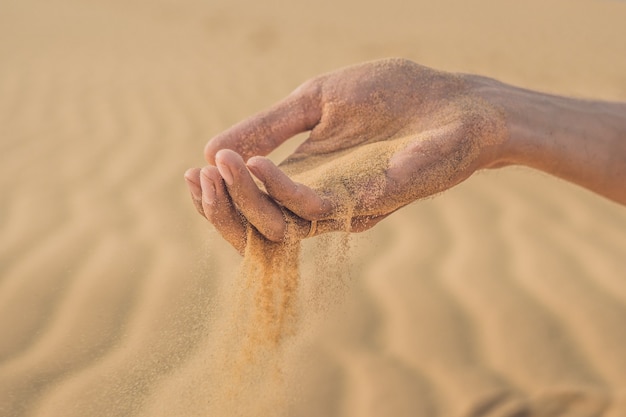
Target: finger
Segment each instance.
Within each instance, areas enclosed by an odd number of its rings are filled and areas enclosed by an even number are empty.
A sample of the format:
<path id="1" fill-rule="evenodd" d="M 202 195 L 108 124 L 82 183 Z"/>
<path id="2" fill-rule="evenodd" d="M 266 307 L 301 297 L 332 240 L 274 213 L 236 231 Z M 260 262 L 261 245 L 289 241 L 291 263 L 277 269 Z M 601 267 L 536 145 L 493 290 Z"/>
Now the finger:
<path id="1" fill-rule="evenodd" d="M 308 220 L 318 220 L 329 217 L 333 213 L 335 206 L 329 198 L 324 198 L 320 196 L 312 189 L 303 184 L 292 181 L 289 177 L 272 162 L 268 159 L 263 157 L 253 157 L 248 160 L 247 166 L 250 170 L 264 185 L 269 195 L 281 204 L 297 215 Z"/>
<path id="2" fill-rule="evenodd" d="M 200 173 L 200 180 L 202 192 L 201 204 L 205 216 L 214 226 L 221 235 L 243 255 L 246 244 L 246 230 L 245 221 L 231 202 L 223 181 L 216 167 L 209 166 L 202 169 Z"/>
<path id="3" fill-rule="evenodd" d="M 205 147 L 205 158 L 210 164 L 215 165 L 215 159 L 217 152 L 221 149 L 230 149 L 241 155 L 244 160 L 256 155 L 266 155 L 285 141 L 296 134 L 312 129 L 319 121 L 321 117 L 321 90 L 319 82 L 312 80 L 302 85 L 287 97 L 269 109 L 251 117 L 237 124 L 210 140 Z"/>
<path id="4" fill-rule="evenodd" d="M 200 168 L 191 168 L 186 171 L 184 176 L 187 184 L 190 191 L 192 200 L 196 209 L 202 216 L 206 217 L 203 209 L 202 202 L 202 191 L 200 181 Z"/>
<path id="5" fill-rule="evenodd" d="M 220 150 L 216 155 L 216 162 L 218 170 L 225 182 L 229 195 L 236 206 L 245 217 L 258 231 L 268 239 L 275 242 L 282 241 L 285 235 L 286 227 L 284 216 L 280 206 L 258 187 L 247 168 L 241 156 L 231 150 Z"/>

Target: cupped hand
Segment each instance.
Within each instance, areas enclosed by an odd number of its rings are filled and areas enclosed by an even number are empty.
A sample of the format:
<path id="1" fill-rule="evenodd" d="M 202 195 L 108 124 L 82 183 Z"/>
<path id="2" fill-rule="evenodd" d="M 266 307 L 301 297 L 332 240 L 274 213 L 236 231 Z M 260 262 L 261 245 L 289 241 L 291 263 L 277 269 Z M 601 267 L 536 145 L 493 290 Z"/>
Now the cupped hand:
<path id="1" fill-rule="evenodd" d="M 210 140 L 204 150 L 209 166 L 187 170 L 185 175 L 195 206 L 235 248 L 242 252 L 245 247 L 247 226 L 252 225 L 267 239 L 277 242 L 284 238 L 288 225 L 295 225 L 300 238 L 335 230 L 362 231 L 368 229 L 399 208 L 414 201 L 443 191 L 463 181 L 477 170 L 496 163 L 499 146 L 507 139 L 506 124 L 500 111 L 481 98 L 474 77 L 436 71 L 403 59 L 390 59 L 350 67 L 306 81 L 287 97 L 266 111 L 241 122 Z M 278 167 L 264 156 L 293 136 L 309 130 L 309 137 Z"/>

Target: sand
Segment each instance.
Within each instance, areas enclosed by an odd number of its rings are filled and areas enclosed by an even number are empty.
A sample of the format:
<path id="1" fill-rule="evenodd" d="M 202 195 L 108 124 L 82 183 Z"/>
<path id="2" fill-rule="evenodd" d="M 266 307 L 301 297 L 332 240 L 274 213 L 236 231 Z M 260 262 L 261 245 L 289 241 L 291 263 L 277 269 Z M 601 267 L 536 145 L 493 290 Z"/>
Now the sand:
<path id="1" fill-rule="evenodd" d="M 348 64 L 391 56 L 402 56 L 441 70 L 482 73 L 514 84 L 555 93 L 626 101 L 626 2 L 599 0 L 510 3 L 493 1 L 389 2 L 324 1 L 291 3 L 170 1 L 143 2 L 6 0 L 0 6 L 0 382 L 0 416 L 203 416 L 207 415 L 370 416 L 626 416 L 626 209 L 574 186 L 520 167 L 482 173 L 439 197 L 406 207 L 347 244 L 341 233 L 304 241 L 293 319 L 280 346 L 261 349 L 252 366 L 236 369 L 241 343 L 231 342 L 238 331 L 227 327 L 242 307 L 229 303 L 238 297 L 241 258 L 194 211 L 182 175 L 188 167 L 203 165 L 202 149 L 209 137 L 281 98 L 305 79 Z M 297 140 L 272 156 L 279 162 Z M 342 258 L 329 264 L 329 249 Z"/>

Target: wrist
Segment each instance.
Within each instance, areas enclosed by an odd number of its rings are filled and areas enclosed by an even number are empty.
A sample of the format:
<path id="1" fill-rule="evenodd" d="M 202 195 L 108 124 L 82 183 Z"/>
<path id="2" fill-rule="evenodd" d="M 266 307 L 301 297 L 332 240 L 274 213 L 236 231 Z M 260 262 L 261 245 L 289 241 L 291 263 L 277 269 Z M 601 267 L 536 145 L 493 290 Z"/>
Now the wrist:
<path id="1" fill-rule="evenodd" d="M 505 140 L 493 150 L 487 168 L 494 168 L 509 165 L 523 165 L 540 170 L 582 186 L 620 202 L 626 202 L 626 192 L 615 186 L 616 179 L 626 179 L 626 103 L 583 100 L 546 94 L 515 87 L 477 76 L 474 80 L 475 90 L 481 97 L 499 110 L 505 119 L 506 131 Z"/>
<path id="2" fill-rule="evenodd" d="M 481 168 L 498 168 L 510 165 L 529 165 L 533 154 L 540 151 L 535 147 L 544 145 L 542 138 L 543 130 L 536 121 L 530 122 L 535 109 L 532 103 L 533 92 L 517 88 L 483 76 L 469 75 L 473 92 L 491 106 L 503 118 L 504 131 L 502 140 L 484 152 Z"/>

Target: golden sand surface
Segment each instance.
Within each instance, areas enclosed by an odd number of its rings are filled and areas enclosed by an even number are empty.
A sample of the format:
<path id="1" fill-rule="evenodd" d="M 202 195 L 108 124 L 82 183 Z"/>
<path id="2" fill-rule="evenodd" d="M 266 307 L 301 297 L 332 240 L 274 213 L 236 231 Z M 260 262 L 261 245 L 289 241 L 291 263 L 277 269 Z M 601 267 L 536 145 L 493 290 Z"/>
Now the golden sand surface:
<path id="1" fill-rule="evenodd" d="M 272 104 L 309 77 L 346 65 L 396 55 L 442 70 L 479 73 L 518 85 L 554 93 L 610 100 L 626 100 L 626 2 L 606 0 L 504 1 L 331 1 L 274 3 L 246 1 L 3 0 L 0 5 L 0 416 L 74 417 L 93 416 L 408 416 L 461 417 L 532 416 L 626 416 L 626 209 L 567 183 L 521 167 L 481 173 L 443 195 L 403 208 L 368 232 L 350 238 L 334 233 L 303 242 L 298 278 L 285 294 L 294 290 L 280 342 L 259 347 L 259 318 L 249 315 L 254 301 L 242 280 L 241 259 L 193 209 L 182 175 L 186 168 L 203 165 L 202 148 L 209 138 L 241 119 Z M 292 143 L 272 156 L 278 162 L 294 147 Z"/>

